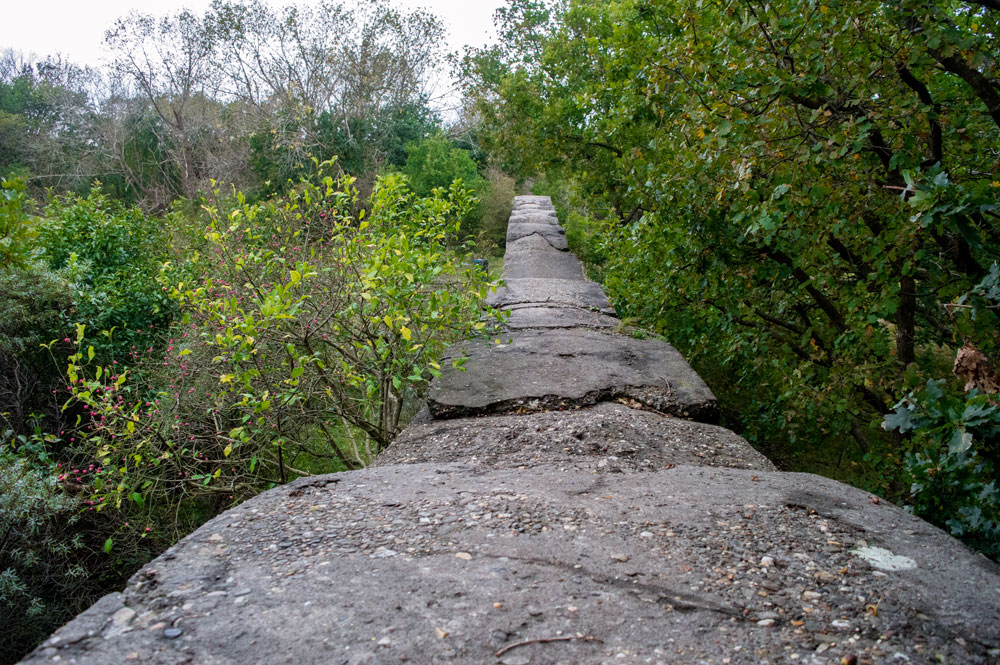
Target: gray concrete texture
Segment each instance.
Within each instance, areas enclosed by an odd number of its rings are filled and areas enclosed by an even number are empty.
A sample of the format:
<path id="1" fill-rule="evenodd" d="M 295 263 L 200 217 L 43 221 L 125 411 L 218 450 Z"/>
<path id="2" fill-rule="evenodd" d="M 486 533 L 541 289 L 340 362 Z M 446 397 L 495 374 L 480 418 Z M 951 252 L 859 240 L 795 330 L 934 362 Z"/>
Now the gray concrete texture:
<path id="1" fill-rule="evenodd" d="M 548 248 L 539 254 L 539 250 L 525 251 L 508 251 L 505 257 L 503 271 L 503 279 L 508 280 L 526 278 L 574 280 L 584 281 L 584 275 L 581 263 L 574 255 L 553 249 L 545 240 L 536 235 L 532 235 L 522 241 L 529 241 L 533 239 L 537 239 Z"/>
<path id="2" fill-rule="evenodd" d="M 514 198 L 513 207 L 516 209 L 520 207 L 535 206 L 554 209 L 550 196 L 521 195 Z"/>
<path id="3" fill-rule="evenodd" d="M 621 327 L 621 322 L 616 317 L 576 307 L 565 305 L 545 305 L 532 304 L 508 308 L 508 316 L 504 323 L 508 330 L 518 330 L 556 328 L 582 328 L 615 329 Z"/>
<path id="4" fill-rule="evenodd" d="M 558 226 L 559 222 L 553 210 L 549 213 L 538 211 L 527 211 L 521 209 L 513 212 L 510 218 L 510 224 L 522 224 L 529 223 L 553 226 Z"/>
<path id="5" fill-rule="evenodd" d="M 516 197 L 505 266 L 508 284 L 490 300 L 510 312 L 498 342 L 469 341 L 452 348 L 449 358 L 466 357 L 465 373 L 449 368 L 431 387 L 427 407 L 368 470 L 302 479 L 263 494 L 215 518 L 136 574 L 123 592 L 107 596 L 55 634 L 23 662 L 98 665 L 129 663 L 160 665 L 335 664 L 670 665 L 1000 663 L 1000 569 L 931 525 L 863 491 L 818 476 L 775 472 L 770 462 L 732 431 L 704 423 L 718 416 L 714 395 L 674 348 L 664 341 L 626 336 L 599 286 L 586 280 L 557 226 L 516 221 L 553 209 L 548 197 Z"/>
<path id="6" fill-rule="evenodd" d="M 629 398 L 660 412 L 712 423 L 718 418 L 717 402 L 707 386 L 675 349 L 665 342 L 580 329 L 517 331 L 502 335 L 496 342 L 475 341 L 456 345 L 445 358 L 446 368 L 441 377 L 432 383 L 428 396 L 429 411 L 436 418 L 446 418 L 583 407 L 619 398 Z M 459 357 L 467 358 L 463 371 L 452 367 L 447 361 Z"/>
<path id="7" fill-rule="evenodd" d="M 554 249 L 550 243 L 540 235 L 530 234 L 506 243 L 505 260 L 515 254 L 528 253 L 535 251 L 553 251 Z M 544 262 L 545 259 L 539 257 L 538 262 Z M 564 253 L 568 253 L 564 250 L 555 250 Z"/>
<path id="8" fill-rule="evenodd" d="M 524 238 L 533 234 L 537 234 L 543 238 L 555 249 L 564 251 L 568 249 L 568 243 L 563 229 L 558 225 L 542 223 L 511 223 L 508 227 L 506 240 L 509 242 Z"/>
<path id="9" fill-rule="evenodd" d="M 568 305 L 602 313 L 613 315 L 615 311 L 600 286 L 593 282 L 576 279 L 566 279 L 523 278 L 509 280 L 494 293 L 489 294 L 486 303 L 495 307 L 510 307 L 524 305 L 543 305 L 547 304 Z M 527 273 L 526 268 L 518 268 Z"/>
<path id="10" fill-rule="evenodd" d="M 529 468 L 546 464 L 601 473 L 653 471 L 682 464 L 774 471 L 774 465 L 736 434 L 725 428 L 667 416 L 616 402 L 602 402 L 593 407 L 531 414 L 429 421 L 408 427 L 376 461 L 377 466 L 433 462 L 462 462 L 481 468 Z M 638 402 L 623 399 L 638 408 Z"/>
<path id="11" fill-rule="evenodd" d="M 225 665 L 330 663 L 338 665 L 474 663 L 514 665 L 600 664 L 919 663 L 991 663 L 1000 655 L 1000 579 L 996 567 L 924 522 L 857 489 L 812 475 L 683 466 L 647 473 L 602 474 L 554 467 L 482 469 L 465 463 L 396 465 L 298 481 L 267 493 L 211 521 L 137 574 L 122 593 L 110 595 L 58 632 L 24 662 L 103 665 L 116 663 Z M 876 560 L 862 553 L 876 550 L 885 554 Z"/>

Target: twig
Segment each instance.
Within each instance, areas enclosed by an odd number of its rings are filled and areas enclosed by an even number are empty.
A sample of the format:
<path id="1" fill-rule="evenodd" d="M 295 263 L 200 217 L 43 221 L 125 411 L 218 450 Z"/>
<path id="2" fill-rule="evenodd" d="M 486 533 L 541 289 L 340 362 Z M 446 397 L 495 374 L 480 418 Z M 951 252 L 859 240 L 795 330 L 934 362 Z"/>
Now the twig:
<path id="1" fill-rule="evenodd" d="M 515 648 L 527 645 L 539 643 L 547 643 L 578 640 L 594 642 L 603 644 L 603 640 L 595 637 L 581 634 L 576 635 L 557 637 L 539 638 L 531 639 L 509 645 L 499 650 L 494 655 L 498 658 L 505 653 Z"/>

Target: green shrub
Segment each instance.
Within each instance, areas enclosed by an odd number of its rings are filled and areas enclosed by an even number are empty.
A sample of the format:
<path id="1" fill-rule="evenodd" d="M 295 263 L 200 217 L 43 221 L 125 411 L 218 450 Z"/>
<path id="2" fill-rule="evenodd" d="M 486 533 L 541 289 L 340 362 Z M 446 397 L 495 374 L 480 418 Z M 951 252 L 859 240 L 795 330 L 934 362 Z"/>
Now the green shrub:
<path id="1" fill-rule="evenodd" d="M 33 247 L 34 235 L 31 221 L 25 209 L 29 202 L 26 193 L 26 186 L 21 178 L 0 178 L 0 266 L 19 267 L 29 262 L 39 252 Z"/>
<path id="2" fill-rule="evenodd" d="M 20 433 L 27 432 L 29 416 L 34 413 L 43 413 L 49 417 L 49 426 L 57 427 L 59 411 L 53 391 L 62 385 L 61 372 L 47 352 L 40 345 L 65 336 L 65 315 L 73 309 L 73 286 L 63 273 L 49 269 L 43 260 L 44 250 L 37 241 L 38 220 L 27 212 L 31 201 L 25 196 L 24 183 L 18 180 L 3 180 L 0 184 L 0 422 Z"/>
<path id="3" fill-rule="evenodd" d="M 411 189 L 419 196 L 430 196 L 436 188 L 447 189 L 457 180 L 472 193 L 475 198 L 481 201 L 487 189 L 487 183 L 479 173 L 478 168 L 469 151 L 456 147 L 453 142 L 441 134 L 434 134 L 422 140 L 411 142 L 406 145 L 407 158 L 403 170 Z M 461 220 L 463 236 L 473 237 L 480 232 L 483 213 L 480 205 L 472 205 Z"/>
<path id="4" fill-rule="evenodd" d="M 176 523 L 176 514 L 196 521 L 294 476 L 316 471 L 335 471 L 364 464 L 391 441 L 400 428 L 406 402 L 414 399 L 440 371 L 439 360 L 447 343 L 486 328 L 479 309 L 488 288 L 477 274 L 466 269 L 452 239 L 472 200 L 457 184 L 426 198 L 414 195 L 399 174 L 380 179 L 362 214 L 354 216 L 356 197 L 349 178 L 337 182 L 322 173 L 292 189 L 285 199 L 250 204 L 242 195 L 226 196 L 216 190 L 203 204 L 210 223 L 201 279 L 172 288 L 184 315 L 173 327 L 162 358 L 150 350 L 134 358 L 128 370 L 100 361 L 85 341 L 85 327 L 78 328 L 79 352 L 70 357 L 69 378 L 75 400 L 90 412 L 76 451 L 96 465 L 88 506 L 121 511 L 134 524 L 157 525 L 174 536 L 192 525 Z"/>
<path id="5" fill-rule="evenodd" d="M 58 390 L 65 386 L 61 370 L 48 351 L 40 345 L 65 337 L 64 317 L 72 308 L 72 285 L 59 274 L 48 269 L 37 260 L 21 268 L 0 269 L 0 422 L 20 433 L 27 431 L 30 414 L 45 414 L 49 428 L 56 428 L 60 419 Z M 66 355 L 71 351 L 70 345 L 64 345 Z"/>
<path id="6" fill-rule="evenodd" d="M 102 357 L 126 357 L 132 347 L 147 342 L 150 329 L 159 330 L 168 326 L 177 309 L 157 280 L 162 265 L 168 258 L 169 238 L 163 220 L 147 215 L 137 208 L 127 208 L 110 199 L 96 185 L 86 198 L 72 195 L 53 197 L 44 209 L 38 239 L 49 267 L 65 274 L 74 285 L 73 310 L 66 313 L 66 324 L 83 323 L 92 331 L 108 331 L 108 335 L 94 341 Z"/>
<path id="7" fill-rule="evenodd" d="M 905 455 L 905 467 L 912 479 L 911 493 L 912 509 L 918 515 L 944 528 L 994 559 L 1000 559 L 1000 446 L 1000 409 L 994 396 L 982 394 L 974 389 L 966 394 L 948 388 L 943 381 L 930 380 L 923 389 L 909 394 L 883 422 L 886 429 L 912 434 L 909 453 Z"/>
<path id="8" fill-rule="evenodd" d="M 475 162 L 468 151 L 457 147 L 447 138 L 439 133 L 406 145 L 407 157 L 403 170 L 413 191 L 420 196 L 429 196 L 435 188 L 448 188 L 454 180 L 460 179 L 465 186 L 478 192 L 483 182 Z"/>
<path id="9" fill-rule="evenodd" d="M 512 208 L 515 191 L 515 180 L 493 166 L 486 172 L 486 183 L 479 208 L 480 217 L 477 244 L 482 252 L 489 255 L 502 254 L 505 243 L 507 227 Z"/>
<path id="10" fill-rule="evenodd" d="M 13 662 L 93 600 L 91 596 L 93 585 L 81 560 L 86 553 L 84 541 L 77 529 L 81 501 L 66 494 L 60 489 L 57 479 L 45 471 L 34 468 L 25 460 L 11 453 L 5 443 L 0 452 L 0 552 L 0 642 L 0 662 Z"/>

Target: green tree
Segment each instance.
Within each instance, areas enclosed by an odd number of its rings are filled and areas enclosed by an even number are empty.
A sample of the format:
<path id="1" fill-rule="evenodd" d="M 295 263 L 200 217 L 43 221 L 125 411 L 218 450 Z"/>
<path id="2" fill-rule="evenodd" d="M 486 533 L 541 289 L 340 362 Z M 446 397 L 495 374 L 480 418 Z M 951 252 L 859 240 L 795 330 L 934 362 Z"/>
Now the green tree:
<path id="1" fill-rule="evenodd" d="M 998 160 L 997 33 L 1000 14 L 990 3 L 916 0 L 894 3 L 860 0 L 760 3 L 743 0 L 685 3 L 638 0 L 541 2 L 517 0 L 501 12 L 503 46 L 467 53 L 463 75 L 484 124 L 484 141 L 512 170 L 547 173 L 563 203 L 573 203 L 596 232 L 587 240 L 605 260 L 601 272 L 619 310 L 663 331 L 705 367 L 721 367 L 721 391 L 741 396 L 747 432 L 761 441 L 778 436 L 844 450 L 853 439 L 853 458 L 867 466 L 866 484 L 899 497 L 909 488 L 901 471 L 902 440 L 885 435 L 878 425 L 907 389 L 928 378 L 945 377 L 957 347 L 964 341 L 995 358 L 1000 340 L 995 313 L 985 312 L 975 320 L 955 318 L 949 305 L 984 278 L 1000 247 Z"/>
<path id="2" fill-rule="evenodd" d="M 436 188 L 447 188 L 456 179 L 461 179 L 466 186 L 476 190 L 480 190 L 483 179 L 479 174 L 478 169 L 469 152 L 455 146 L 450 140 L 439 132 L 424 139 L 407 144 L 406 151 L 407 155 L 403 170 L 413 190 L 419 195 L 427 196 Z"/>

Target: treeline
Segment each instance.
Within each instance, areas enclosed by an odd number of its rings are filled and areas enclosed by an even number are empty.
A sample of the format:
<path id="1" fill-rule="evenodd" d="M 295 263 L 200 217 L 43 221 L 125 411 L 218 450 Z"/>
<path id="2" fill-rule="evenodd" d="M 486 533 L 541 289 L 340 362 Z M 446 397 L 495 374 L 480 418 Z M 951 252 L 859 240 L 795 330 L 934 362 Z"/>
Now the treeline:
<path id="1" fill-rule="evenodd" d="M 443 121 L 430 106 L 431 79 L 442 63 L 443 27 L 438 19 L 425 11 L 403 12 L 382 1 L 351 7 L 335 2 L 277 8 L 255 0 L 240 2 L 217 2 L 202 16 L 186 11 L 162 18 L 135 13 L 118 20 L 105 34 L 110 66 L 101 69 L 83 68 L 55 57 L 34 62 L 8 50 L 0 61 L 0 172 L 25 178 L 36 192 L 48 187 L 84 194 L 96 178 L 110 196 L 150 211 L 165 211 L 177 197 L 193 197 L 209 188 L 210 179 L 223 179 L 255 197 L 284 190 L 288 182 L 311 170 L 310 157 L 326 160 L 337 155 L 339 169 L 358 178 L 362 191 L 369 192 L 376 174 L 388 168 L 404 168 L 408 144 L 441 133 Z M 465 148 L 478 167 L 485 166 L 485 156 L 475 148 L 471 131 L 459 122 L 449 129 L 455 146 Z"/>
<path id="2" fill-rule="evenodd" d="M 573 240 L 611 293 L 620 312 L 660 331 L 685 350 L 731 410 L 729 420 L 786 469 L 815 471 L 847 480 L 904 504 L 994 557 L 1000 556 L 1000 413 L 996 362 L 1000 357 L 1000 206 L 1000 7 L 981 0 L 851 0 L 682 2 L 637 0 L 512 0 L 503 11 L 500 46 L 468 52 L 463 65 L 466 91 L 477 103 L 484 145 L 515 173 L 544 173 L 536 188 L 557 198 Z"/>
<path id="3" fill-rule="evenodd" d="M 26 60 L 8 50 L 0 60 L 0 627 L 0 663 L 14 662 L 61 624 L 121 583 L 146 561 L 209 518 L 270 487 L 300 476 L 362 467 L 391 441 L 412 414 L 450 341 L 489 332 L 481 313 L 487 277 L 468 260 L 501 250 L 515 182 L 490 164 L 466 118 L 445 126 L 427 94 L 440 62 L 441 23 L 426 11 L 402 12 L 383 2 L 273 7 L 252 0 L 214 3 L 204 15 L 183 12 L 160 19 L 133 13 L 106 33 L 112 66 L 95 71 L 56 59 Z"/>

